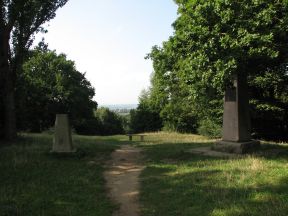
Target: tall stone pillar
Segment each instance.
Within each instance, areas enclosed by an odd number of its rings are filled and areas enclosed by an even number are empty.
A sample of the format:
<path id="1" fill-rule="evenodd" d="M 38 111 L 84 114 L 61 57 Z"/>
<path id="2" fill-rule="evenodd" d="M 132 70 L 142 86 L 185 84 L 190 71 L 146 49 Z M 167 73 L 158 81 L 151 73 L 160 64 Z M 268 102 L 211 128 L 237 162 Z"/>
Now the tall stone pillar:
<path id="1" fill-rule="evenodd" d="M 71 130 L 69 122 L 68 115 L 66 114 L 58 114 L 56 115 L 55 128 L 55 132 L 52 150 L 52 152 L 61 153 L 68 153 L 75 152 L 75 149 L 73 148 L 72 141 Z"/>
<path id="2" fill-rule="evenodd" d="M 221 151 L 241 154 L 246 153 L 252 151 L 260 145 L 259 141 L 251 140 L 251 127 L 249 111 L 249 103 L 248 94 L 247 79 L 245 75 L 236 74 L 234 78 L 234 82 L 232 87 L 226 89 L 225 93 L 224 108 L 223 122 L 222 133 L 222 140 L 216 143 L 213 149 L 217 151 Z"/>

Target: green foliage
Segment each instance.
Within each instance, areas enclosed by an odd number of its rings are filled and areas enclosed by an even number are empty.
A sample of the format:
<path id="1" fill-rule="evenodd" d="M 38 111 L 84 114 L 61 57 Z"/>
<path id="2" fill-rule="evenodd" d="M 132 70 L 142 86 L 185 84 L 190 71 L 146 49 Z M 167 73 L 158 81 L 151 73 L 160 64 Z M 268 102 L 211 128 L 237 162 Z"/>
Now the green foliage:
<path id="1" fill-rule="evenodd" d="M 92 117 L 88 119 L 81 119 L 75 122 L 74 125 L 75 132 L 80 135 L 101 135 L 102 131 L 102 125 L 98 118 L 94 117 Z"/>
<path id="2" fill-rule="evenodd" d="M 130 112 L 130 121 L 129 132 L 132 133 L 149 132 L 153 131 L 157 131 L 161 130 L 162 126 L 161 124 L 162 124 L 161 120 L 159 116 L 159 113 L 154 112 L 148 109 L 144 109 L 142 106 L 142 108 L 132 109 Z"/>
<path id="3" fill-rule="evenodd" d="M 190 108 L 190 107 L 185 104 L 178 102 L 178 104 L 171 103 L 167 104 L 166 105 L 162 110 L 161 113 L 161 119 L 162 117 L 164 124 L 164 128 L 162 129 L 169 131 L 175 131 L 183 133 L 195 133 L 198 125 L 197 122 L 197 118 Z"/>
<path id="4" fill-rule="evenodd" d="M 53 125 L 55 118 L 55 114 L 60 113 L 65 113 L 69 114 L 72 124 L 87 119 L 92 118 L 94 115 L 93 110 L 97 107 L 97 103 L 92 100 L 95 93 L 94 89 L 83 73 L 77 71 L 74 62 L 70 60 L 68 60 L 64 54 L 57 55 L 54 51 L 47 50 L 42 47 L 38 47 L 30 53 L 29 57 L 23 66 L 23 72 L 18 80 L 17 99 L 19 108 L 18 109 L 18 119 L 22 129 L 28 129 L 32 131 L 41 131 L 50 127 Z"/>
<path id="5" fill-rule="evenodd" d="M 147 91 L 143 90 L 139 98 L 139 104 L 137 108 L 138 109 L 132 109 L 130 112 L 130 130 L 129 132 L 133 133 L 144 132 L 157 131 L 161 129 L 162 127 L 162 120 L 161 120 L 159 111 L 154 105 L 154 101 L 150 99 L 150 91 Z"/>
<path id="6" fill-rule="evenodd" d="M 287 31 L 287 14 L 287 8 L 285 3 L 280 1 L 271 1 L 243 0 L 239 1 L 227 0 L 215 1 L 211 0 L 207 1 L 191 1 L 176 1 L 179 5 L 179 17 L 174 24 L 175 32 L 175 39 L 182 50 L 179 66 L 179 71 L 183 72 L 185 80 L 193 83 L 192 88 L 200 89 L 210 87 L 220 90 L 226 85 L 228 85 L 232 74 L 237 73 L 259 73 L 260 70 L 277 61 L 278 61 L 286 55 L 287 47 L 286 43 L 287 37 L 283 36 Z"/>
<path id="7" fill-rule="evenodd" d="M 27 0 L 23 1 L 15 0 L 2 0 L 0 3 L 0 91 L 3 92 L 0 102 L 0 105 L 2 110 L 0 119 L 1 123 L 5 126 L 5 135 L 6 139 L 14 139 L 16 135 L 16 121 L 14 92 L 16 88 L 16 78 L 22 71 L 22 64 L 27 53 L 33 42 L 35 34 L 40 31 L 45 32 L 44 28 L 42 26 L 45 22 L 49 21 L 55 17 L 57 9 L 61 8 L 66 4 L 68 0 L 49 0 L 45 1 L 39 0 Z"/>
<path id="8" fill-rule="evenodd" d="M 176 1 L 179 6 L 179 17 L 174 24 L 175 32 L 173 40 L 169 40 L 173 49 L 179 56 L 177 63 L 179 78 L 182 78 L 184 83 L 189 83 L 191 95 L 195 97 L 201 97 L 196 101 L 200 101 L 204 98 L 209 99 L 206 95 L 213 88 L 216 94 L 221 94 L 226 85 L 230 85 L 232 79 L 231 75 L 236 73 L 245 74 L 259 74 L 264 70 L 274 65 L 278 65 L 286 61 L 286 56 L 288 48 L 287 41 L 287 25 L 288 19 L 287 6 L 284 1 L 273 0 L 269 1 L 248 0 L 233 1 L 235 0 L 220 0 L 196 1 L 192 0 L 184 1 L 180 0 Z"/>
<path id="9" fill-rule="evenodd" d="M 249 0 L 242 0 L 238 1 L 230 0 L 175 0 L 179 7 L 177 20 L 173 23 L 174 33 L 161 47 L 153 47 L 151 52 L 147 57 L 153 61 L 154 72 L 151 82 L 151 87 L 149 99 L 160 114 L 165 128 L 180 131 L 191 131 L 200 124 L 200 130 L 215 136 L 214 129 L 221 125 L 223 109 L 223 97 L 225 88 L 231 85 L 234 73 L 243 76 L 248 76 L 250 94 L 253 100 L 251 102 L 253 126 L 254 131 L 262 130 L 258 125 L 260 115 L 263 121 L 268 122 L 272 119 L 262 113 L 273 111 L 273 119 L 282 119 L 273 122 L 274 126 L 281 123 L 282 132 L 277 135 L 282 136 L 287 133 L 287 94 L 282 92 L 287 92 L 287 67 L 282 67 L 287 63 L 288 43 L 288 10 L 286 1 L 271 0 L 267 1 Z M 262 131 L 261 136 L 266 135 Z"/>
<path id="10" fill-rule="evenodd" d="M 215 121 L 213 121 L 209 119 L 204 119 L 200 121 L 198 131 L 199 134 L 205 136 L 212 138 L 219 138 L 221 137 L 221 133 L 222 125 L 216 124 Z"/>
<path id="11" fill-rule="evenodd" d="M 287 127 L 288 113 L 288 82 L 287 63 L 279 67 L 275 67 L 264 72 L 260 75 L 256 76 L 251 76 L 249 80 L 249 84 L 251 89 L 251 95 L 252 99 L 250 102 L 252 113 L 252 125 L 254 132 L 254 137 L 263 137 L 276 140 L 283 139 L 288 139 L 288 131 Z"/>
<path id="12" fill-rule="evenodd" d="M 56 11 L 60 8 L 64 6 L 69 0 L 49 0 L 45 1 L 37 0 L 28 0 L 24 1 L 14 0 L 5 0 L 0 2 L 0 24 L 1 28 L 0 32 L 1 38 L 6 34 L 8 40 L 12 38 L 9 50 L 12 52 L 3 54 L 1 49 L 1 55 L 11 55 L 8 57 L 10 69 L 15 71 L 20 69 L 25 52 L 29 49 L 32 44 L 34 39 L 34 35 L 40 31 L 45 32 L 44 28 L 40 26 L 52 19 L 56 16 Z M 0 47 L 3 49 L 4 47 Z"/>
<path id="13" fill-rule="evenodd" d="M 125 115 L 120 114 L 122 113 L 117 112 L 117 114 L 119 117 L 120 118 L 124 133 L 126 134 L 130 133 L 130 123 L 131 119 L 130 112 L 131 109 L 130 108 L 128 112 L 128 110 L 125 111 Z"/>
<path id="14" fill-rule="evenodd" d="M 16 142 L 10 146 L 2 147 L 0 151 L 0 171 L 2 174 L 0 180 L 0 216 L 7 216 L 18 215 L 29 216 L 40 216 L 65 215 L 76 216 L 81 215 L 90 216 L 95 215 L 108 216 L 112 216 L 113 211 L 117 209 L 117 206 L 113 204 L 106 194 L 105 181 L 103 175 L 104 170 L 103 165 L 109 159 L 111 152 L 117 148 L 117 143 L 110 138 L 73 136 L 74 145 L 79 150 L 73 155 L 66 156 L 60 155 L 56 156 L 49 153 L 53 140 L 53 136 L 42 134 L 25 134 Z"/>
<path id="15" fill-rule="evenodd" d="M 81 120 L 75 122 L 74 127 L 75 130 L 77 134 L 84 135 L 100 135 L 104 136 L 124 134 L 126 132 L 127 128 L 128 120 L 107 108 L 101 108 L 96 110 L 95 112 L 95 116 L 92 117 L 88 119 L 79 119 Z"/>
<path id="16" fill-rule="evenodd" d="M 247 156 L 232 159 L 202 156 L 189 153 L 191 149 L 199 147 L 208 147 L 212 145 L 213 141 L 203 143 L 202 139 L 197 138 L 184 135 L 179 139 L 179 134 L 170 135 L 161 134 L 149 134 L 149 141 L 139 144 L 143 148 L 146 161 L 146 168 L 141 174 L 140 202 L 143 207 L 141 215 L 146 216 L 157 215 L 173 216 L 177 215 L 186 216 L 197 216 L 201 215 L 222 216 L 238 216 L 251 215 L 256 216 L 269 215 L 273 216 L 282 215 L 286 215 L 288 206 L 286 201 L 288 196 L 288 187 L 286 183 L 288 176 L 287 170 L 288 154 L 288 148 L 287 144 L 281 145 L 271 144 L 263 147 L 263 151 L 259 155 Z"/>
<path id="17" fill-rule="evenodd" d="M 100 132 L 101 135 L 108 135 L 123 134 L 124 132 L 124 130 L 121 117 L 114 112 L 109 110 L 108 108 L 101 108 L 96 111 L 96 118 L 99 119 L 101 125 Z"/>

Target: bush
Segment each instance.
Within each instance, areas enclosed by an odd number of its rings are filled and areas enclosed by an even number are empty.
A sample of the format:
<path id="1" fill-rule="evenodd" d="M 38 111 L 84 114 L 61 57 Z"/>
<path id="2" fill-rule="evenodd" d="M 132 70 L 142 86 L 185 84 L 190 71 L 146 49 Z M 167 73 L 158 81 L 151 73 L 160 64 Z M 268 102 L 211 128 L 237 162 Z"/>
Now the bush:
<path id="1" fill-rule="evenodd" d="M 108 135 L 123 134 L 124 132 L 123 124 L 121 119 L 119 115 L 112 111 L 107 108 L 101 108 L 96 111 L 96 118 L 99 119 L 101 126 L 101 135 Z"/>
<path id="2" fill-rule="evenodd" d="M 169 131 L 174 131 L 182 133 L 195 133 L 197 129 L 198 125 L 197 117 L 196 116 L 190 108 L 189 106 L 184 106 L 186 105 L 180 106 L 177 104 L 169 103 L 162 109 L 161 114 L 160 114 L 164 122 L 164 128 L 162 129 Z"/>
<path id="3" fill-rule="evenodd" d="M 93 117 L 88 119 L 84 119 L 72 122 L 72 124 L 74 128 L 76 133 L 80 135 L 111 135 L 122 134 L 124 133 L 124 129 L 123 127 L 124 123 L 120 116 L 106 108 L 101 108 L 96 111 L 95 116 L 96 117 Z"/>
<path id="4" fill-rule="evenodd" d="M 252 132 L 252 137 L 256 139 L 279 140 L 285 141 L 288 140 L 288 121 L 287 123 L 288 117 L 288 107 L 287 105 L 282 107 L 281 106 L 275 107 L 277 106 L 266 106 L 266 107 L 262 104 L 258 103 L 260 104 L 252 104 L 251 120 Z M 263 109 L 263 107 L 265 108 L 267 109 Z"/>
<path id="5" fill-rule="evenodd" d="M 201 135 L 206 136 L 210 138 L 217 138 L 221 137 L 221 125 L 220 125 L 209 119 L 205 119 L 200 121 L 198 129 L 198 133 Z"/>
<path id="6" fill-rule="evenodd" d="M 101 122 L 96 118 L 92 118 L 90 119 L 82 119 L 81 121 L 75 122 L 74 127 L 77 134 L 84 135 L 101 135 L 102 133 L 101 128 L 102 130 Z"/>
<path id="7" fill-rule="evenodd" d="M 161 130 L 162 126 L 162 121 L 160 117 L 159 113 L 156 112 L 147 108 L 147 109 L 142 108 L 144 107 L 139 107 L 136 109 L 134 109 L 130 111 L 130 131 L 131 133 L 150 132 L 157 131 Z"/>

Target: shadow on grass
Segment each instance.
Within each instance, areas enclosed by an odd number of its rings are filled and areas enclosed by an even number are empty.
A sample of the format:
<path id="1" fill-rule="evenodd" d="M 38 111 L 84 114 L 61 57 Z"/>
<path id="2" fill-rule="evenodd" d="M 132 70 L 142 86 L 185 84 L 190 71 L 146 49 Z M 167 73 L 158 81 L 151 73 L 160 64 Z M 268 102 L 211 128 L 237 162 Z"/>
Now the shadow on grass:
<path id="1" fill-rule="evenodd" d="M 148 162 L 152 160 L 159 161 L 164 161 L 174 160 L 179 162 L 188 161 L 192 158 L 198 157 L 203 158 L 203 156 L 199 156 L 191 154 L 192 153 L 186 152 L 194 148 L 203 147 L 209 147 L 213 145 L 213 142 L 209 143 L 189 142 L 191 143 L 168 143 L 154 144 L 152 143 L 147 145 L 147 143 L 137 143 L 135 144 L 145 149 L 145 154 L 147 157 Z M 279 144 L 263 143 L 260 148 L 256 152 L 239 156 L 248 157 L 259 157 L 272 160 L 278 160 L 280 159 L 288 161 L 288 144 Z M 231 158 L 223 157 L 205 157 L 211 160 L 231 160 Z M 235 159 L 238 160 L 237 156 Z"/>
<path id="2" fill-rule="evenodd" d="M 284 159 L 288 160 L 288 144 L 282 145 L 284 144 L 279 144 L 263 143 L 262 145 L 261 143 L 261 148 L 259 152 L 256 153 L 257 156 L 259 156 L 263 157 L 267 159 L 276 159 L 274 160 Z"/>
<path id="3" fill-rule="evenodd" d="M 41 154 L 57 159 L 66 158 L 77 159 L 90 157 L 94 157 L 100 154 L 106 153 L 110 153 L 122 145 L 128 144 L 128 140 L 126 141 L 124 136 L 109 136 L 105 137 L 97 136 L 83 136 L 73 135 L 72 138 L 73 142 L 73 146 L 78 150 L 74 153 L 64 154 L 51 154 L 50 151 L 52 150 L 53 140 L 53 135 L 47 134 L 43 134 L 23 134 L 19 135 L 15 141 L 8 143 L 9 142 L 0 141 L 0 153 L 6 149 L 9 149 L 8 152 L 18 153 L 25 154 L 37 154 L 37 155 Z"/>
<path id="4" fill-rule="evenodd" d="M 29 134 L 21 137 L 14 143 L 0 149 L 0 216 L 21 215 L 21 216 L 52 215 L 92 215 L 111 216 L 116 206 L 110 202 L 107 196 L 103 174 L 104 169 L 103 165 L 110 156 L 110 153 L 123 144 L 117 139 L 102 139 L 94 137 L 83 137 L 75 136 L 73 140 L 75 147 L 79 150 L 75 154 L 69 155 L 54 155 L 49 153 L 52 147 L 53 136 L 40 134 Z"/>
<path id="5" fill-rule="evenodd" d="M 144 204 L 143 215 L 160 215 L 171 216 L 180 215 L 184 216 L 227 215 L 239 215 L 244 216 L 251 215 L 268 216 L 277 215 L 287 216 L 287 197 L 288 193 L 287 178 L 283 178 L 277 185 L 266 185 L 255 187 L 251 186 L 226 187 L 222 183 L 221 185 L 213 184 L 213 179 L 219 178 L 219 171 L 215 170 L 209 170 L 207 171 L 200 171 L 187 174 L 153 179 L 144 180 L 143 185 L 145 185 L 141 194 L 141 200 Z"/>
<path id="6" fill-rule="evenodd" d="M 254 155 L 235 159 L 208 157 L 187 153 L 188 149 L 211 144 L 193 143 L 180 144 L 176 143 L 165 143 L 161 144 L 140 145 L 146 150 L 145 153 L 147 166 L 141 176 L 142 181 L 141 194 L 140 198 L 143 206 L 142 211 L 143 215 L 151 216 L 156 215 L 174 216 L 177 215 L 186 216 L 201 215 L 239 215 L 243 216 L 250 215 L 281 215 L 286 216 L 288 207 L 288 173 L 286 172 L 288 155 L 286 146 L 264 144 L 260 152 Z M 275 155 L 270 152 L 279 152 Z"/>
<path id="7" fill-rule="evenodd" d="M 199 147 L 208 147 L 213 145 L 213 143 L 204 143 L 193 142 L 189 143 L 172 143 L 154 144 L 150 144 L 148 145 L 142 142 L 139 146 L 145 150 L 144 152 L 146 160 L 149 162 L 156 162 L 172 164 L 175 163 L 181 163 L 190 161 L 195 159 L 196 158 L 202 158 L 200 159 L 206 158 L 204 157 L 199 155 L 195 155 L 188 152 L 188 150 Z M 208 159 L 213 161 L 214 160 L 219 160 L 219 158 L 206 157 Z M 225 160 L 225 158 L 222 159 Z"/>

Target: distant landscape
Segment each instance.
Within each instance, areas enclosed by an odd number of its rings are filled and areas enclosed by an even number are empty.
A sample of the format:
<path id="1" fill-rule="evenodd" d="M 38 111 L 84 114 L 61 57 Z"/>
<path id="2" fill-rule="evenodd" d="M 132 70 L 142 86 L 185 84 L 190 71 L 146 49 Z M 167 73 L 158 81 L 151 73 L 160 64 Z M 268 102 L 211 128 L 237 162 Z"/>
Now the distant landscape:
<path id="1" fill-rule="evenodd" d="M 129 114 L 130 110 L 132 109 L 136 109 L 138 105 L 136 104 L 110 104 L 108 105 L 99 105 L 99 108 L 103 107 L 115 112 L 121 115 L 124 115 Z"/>

